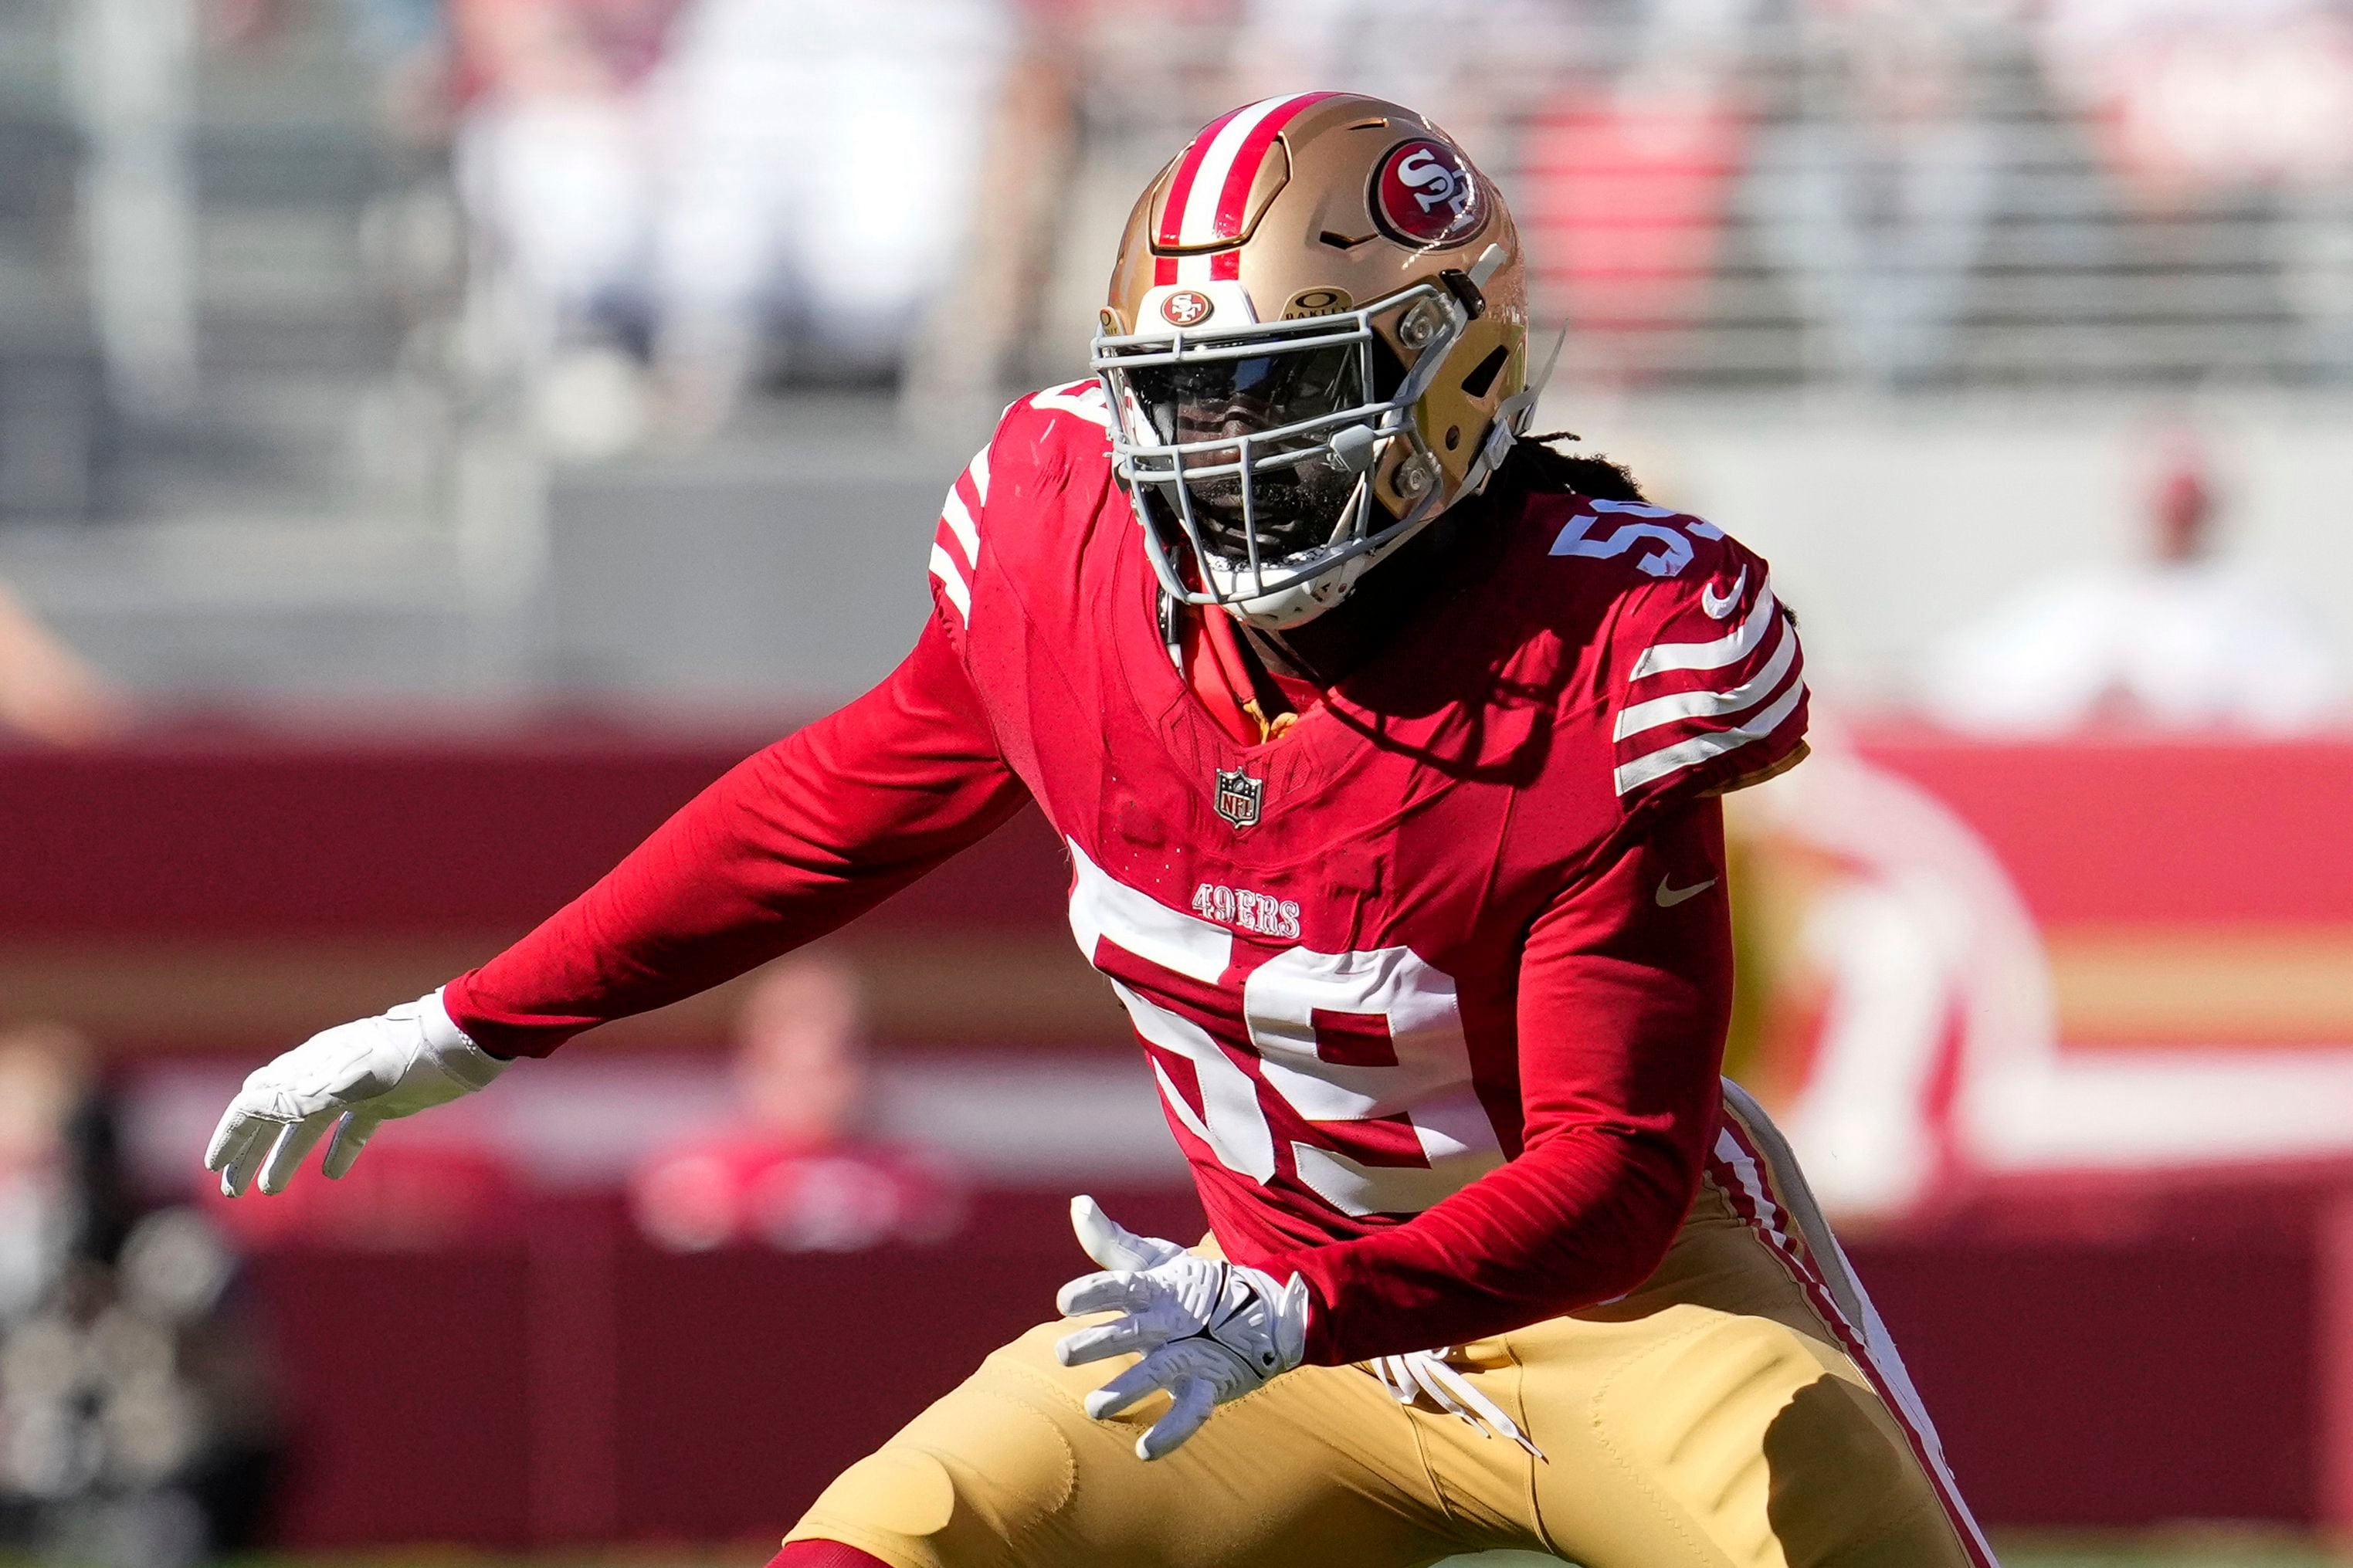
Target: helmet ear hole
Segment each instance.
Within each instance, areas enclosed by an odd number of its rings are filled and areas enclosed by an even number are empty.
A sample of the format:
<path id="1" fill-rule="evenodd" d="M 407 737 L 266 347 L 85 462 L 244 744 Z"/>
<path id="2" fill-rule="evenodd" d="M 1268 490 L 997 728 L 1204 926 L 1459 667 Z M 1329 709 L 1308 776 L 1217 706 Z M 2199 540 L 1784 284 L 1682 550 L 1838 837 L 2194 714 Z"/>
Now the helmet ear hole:
<path id="1" fill-rule="evenodd" d="M 1484 398 L 1494 384 L 1495 380 L 1509 361 L 1509 352 L 1506 346 L 1498 346 L 1474 366 L 1461 383 L 1461 391 L 1473 401 Z"/>

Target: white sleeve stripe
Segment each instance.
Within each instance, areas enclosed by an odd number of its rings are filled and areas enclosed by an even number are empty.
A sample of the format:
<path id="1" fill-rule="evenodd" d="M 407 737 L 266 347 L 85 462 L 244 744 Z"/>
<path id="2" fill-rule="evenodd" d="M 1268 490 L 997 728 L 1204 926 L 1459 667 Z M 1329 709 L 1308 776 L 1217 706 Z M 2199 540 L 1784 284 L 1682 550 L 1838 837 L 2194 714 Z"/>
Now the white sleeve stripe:
<path id="1" fill-rule="evenodd" d="M 1614 769 L 1615 793 L 1621 797 L 1642 784 L 1730 752 L 1770 735 L 1792 713 L 1807 689 L 1802 679 L 1793 682 L 1782 697 L 1759 713 L 1746 725 L 1690 738 L 1637 758 Z"/>
<path id="2" fill-rule="evenodd" d="M 1621 741 L 1652 728 L 1683 720 L 1722 716 L 1741 712 L 1761 701 L 1774 690 L 1797 659 L 1798 639 L 1785 623 L 1771 657 L 1754 677 L 1731 689 L 1719 691 L 1701 689 L 1675 693 L 1625 707 L 1617 719 L 1613 738 Z"/>
<path id="3" fill-rule="evenodd" d="M 961 569 L 942 545 L 934 542 L 930 554 L 930 574 L 941 584 L 943 590 L 968 625 L 970 617 L 970 595 Z"/>
<path id="4" fill-rule="evenodd" d="M 1028 399 L 1030 405 L 1043 412 L 1064 412 L 1087 421 L 1109 434 L 1112 423 L 1105 395 L 1101 382 L 1091 380 L 1042 390 Z"/>
<path id="5" fill-rule="evenodd" d="M 977 500 L 985 506 L 987 498 L 989 479 L 989 449 L 985 447 L 976 453 L 965 471 L 972 479 Z"/>
<path id="6" fill-rule="evenodd" d="M 947 495 L 941 519 L 963 548 L 965 561 L 976 568 L 978 561 L 980 543 L 976 525 L 959 490 L 952 487 Z"/>
<path id="7" fill-rule="evenodd" d="M 1716 669 L 1736 662 L 1758 646 L 1774 619 L 1777 604 L 1768 581 L 1759 585 L 1757 600 L 1746 621 L 1736 630 L 1722 638 L 1705 642 L 1656 644 L 1646 650 L 1638 660 L 1629 679 L 1639 679 L 1651 675 L 1671 671 Z"/>

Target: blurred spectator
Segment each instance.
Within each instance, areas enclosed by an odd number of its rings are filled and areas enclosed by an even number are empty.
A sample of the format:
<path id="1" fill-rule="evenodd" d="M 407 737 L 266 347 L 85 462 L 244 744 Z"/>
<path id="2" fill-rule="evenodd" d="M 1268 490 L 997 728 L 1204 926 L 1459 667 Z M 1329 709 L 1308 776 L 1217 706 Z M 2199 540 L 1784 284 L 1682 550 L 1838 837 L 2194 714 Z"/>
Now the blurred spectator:
<path id="1" fill-rule="evenodd" d="M 837 380 L 892 378 L 934 298 L 951 286 L 967 247 L 976 205 L 994 204 L 999 194 L 976 190 L 1018 32 L 1008 0 L 692 0 L 653 89 L 664 166 L 652 274 L 659 362 L 678 432 L 695 436 L 723 422 L 757 371 L 768 327 L 781 326 L 788 347 Z"/>
<path id="2" fill-rule="evenodd" d="M 127 1197 L 110 1105 L 90 1075 L 86 1046 L 65 1029 L 31 1026 L 0 1036 L 0 1527 L 6 1545 L 74 1562 L 171 1568 L 254 1545 L 275 1477 L 278 1440 L 264 1363 L 235 1306 L 236 1258 L 216 1229 L 185 1207 L 139 1215 Z"/>
<path id="3" fill-rule="evenodd" d="M 1976 58 L 2001 38 L 1976 6 L 1952 0 L 1815 0 L 1805 9 L 1810 77 L 1799 115 L 1767 135 L 1748 197 L 1755 220 L 1811 314 L 1831 328 L 1836 356 L 1885 384 L 1915 382 L 1948 365 L 1970 276 L 1991 232 L 2005 149 L 2000 127 L 1979 100 L 1985 84 Z"/>
<path id="4" fill-rule="evenodd" d="M 2051 0 L 2040 39 L 2052 81 L 2089 118 L 2089 130 L 2105 160 L 2146 206 L 2166 209 L 2251 196 L 2275 201 L 2278 233 L 2273 242 L 2284 294 L 2305 326 L 2311 362 L 2339 375 L 2353 375 L 2353 14 L 2338 0 Z"/>
<path id="5" fill-rule="evenodd" d="M 129 704 L 109 683 L 42 625 L 6 586 L 0 583 L 0 732 L 11 731 L 58 744 L 85 743 L 121 731 L 130 720 Z"/>
<path id="6" fill-rule="evenodd" d="M 734 1123 L 687 1140 L 648 1162 L 632 1184 L 632 1205 L 644 1234 L 660 1245 L 682 1251 L 750 1241 L 790 1250 L 856 1250 L 890 1242 L 934 1242 L 955 1232 L 964 1216 L 962 1186 L 923 1152 L 881 1142 L 869 1133 L 872 1090 L 862 993 L 853 973 L 835 961 L 807 955 L 786 961 L 760 978 L 741 1016 L 734 1072 L 741 1110 Z"/>
<path id="7" fill-rule="evenodd" d="M 453 157 L 459 195 L 482 242 L 481 305 L 514 336 L 512 346 L 533 389 L 566 397 L 565 379 L 584 372 L 596 386 L 607 380 L 612 341 L 641 327 L 656 185 L 646 109 L 646 82 L 681 0 L 450 0 L 454 85 L 460 105 Z M 622 445 L 633 431 L 634 414 L 626 406 L 600 421 L 614 430 L 600 444 Z"/>
<path id="8" fill-rule="evenodd" d="M 2341 178 L 2353 170 L 2353 19 L 2336 0 L 2047 0 L 2040 39 L 2054 81 L 2093 116 L 2094 130 L 2111 163 L 2147 195 L 2164 198 L 2255 182 L 2306 183 Z"/>
<path id="9" fill-rule="evenodd" d="M 1928 681 L 1935 711 L 1957 727 L 1993 733 L 2049 734 L 2111 717 L 2178 730 L 2225 725 L 2281 733 L 2309 728 L 2328 714 L 2339 690 L 2337 663 L 2323 637 L 2297 608 L 2291 589 L 2250 566 L 2225 559 L 2217 550 L 2218 500 L 2202 447 L 2179 442 L 2149 500 L 2147 559 L 2136 563 L 2063 574 L 2034 584 L 1983 621 L 1962 630 L 1935 657 Z"/>
<path id="10" fill-rule="evenodd" d="M 184 406 L 195 391 L 195 205 L 186 141 L 194 107 L 197 26 L 194 0 L 77 0 L 66 10 L 66 81 L 86 144 L 80 192 L 90 296 L 113 397 L 137 413 L 172 412 Z"/>
<path id="11" fill-rule="evenodd" d="M 125 1222 L 121 1194 L 89 1137 L 76 1140 L 77 1122 L 90 1108 L 87 1047 L 78 1036 L 58 1026 L 32 1026 L 0 1034 L 0 1318 L 14 1319 L 33 1309 L 53 1289 L 74 1258 L 110 1255 L 120 1244 Z"/>
<path id="12" fill-rule="evenodd" d="M 1546 89 L 1552 74 L 1591 60 L 1592 48 L 1571 10 L 1546 0 L 1243 0 L 1229 48 L 1235 84 L 1226 96 L 1238 103 L 1277 93 L 1342 88 L 1406 104 L 1443 125 L 1485 163 L 1497 164 L 1495 142 L 1512 115 Z"/>
<path id="13" fill-rule="evenodd" d="M 1018 31 L 1008 0 L 870 0 L 852 7 L 810 0 L 459 0 L 456 6 L 459 89 L 467 100 L 457 141 L 460 189 L 497 261 L 493 302 L 513 312 L 552 437 L 583 456 L 628 444 L 657 420 L 675 437 L 698 438 L 723 425 L 781 343 L 824 380 L 876 381 L 895 377 L 926 314 L 955 276 Z M 638 384 L 633 355 L 651 353 L 656 396 Z"/>
<path id="14" fill-rule="evenodd" d="M 1749 0 L 1684 0 L 1658 6 L 1635 35 L 1626 67 L 1606 84 L 1556 72 L 1562 84 L 1525 127 L 1516 211 L 1534 253 L 1561 287 L 1578 374 L 1630 381 L 1662 360 L 1661 337 L 1687 328 L 1704 312 L 1728 224 L 1736 176 L 1747 159 L 1751 118 L 1737 82 L 1749 27 Z"/>

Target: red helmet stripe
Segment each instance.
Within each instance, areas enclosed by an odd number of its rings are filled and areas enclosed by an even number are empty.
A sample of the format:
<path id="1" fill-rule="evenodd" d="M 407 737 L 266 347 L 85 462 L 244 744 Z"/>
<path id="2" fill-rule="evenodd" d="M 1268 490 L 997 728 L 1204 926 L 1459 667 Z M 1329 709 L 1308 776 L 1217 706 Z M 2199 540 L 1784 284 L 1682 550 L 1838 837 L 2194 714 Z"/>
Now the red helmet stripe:
<path id="1" fill-rule="evenodd" d="M 1214 224 L 1216 238 L 1235 238 L 1240 237 L 1250 190 L 1257 178 L 1265 155 L 1282 129 L 1303 110 L 1335 95 L 1327 90 L 1293 96 L 1275 102 L 1243 139 L 1226 173 L 1216 210 Z"/>
<path id="2" fill-rule="evenodd" d="M 1156 243 L 1164 247 L 1179 245 L 1183 216 L 1200 168 L 1218 136 L 1233 119 L 1253 106 L 1244 106 L 1229 111 L 1206 125 L 1188 145 L 1181 156 L 1166 195 Z"/>
<path id="3" fill-rule="evenodd" d="M 1301 110 L 1334 94 L 1318 92 L 1266 99 L 1234 110 L 1205 127 L 1187 150 L 1172 179 L 1163 208 L 1156 243 L 1163 247 L 1200 247 L 1239 238 L 1251 189 L 1268 150 L 1285 125 Z"/>

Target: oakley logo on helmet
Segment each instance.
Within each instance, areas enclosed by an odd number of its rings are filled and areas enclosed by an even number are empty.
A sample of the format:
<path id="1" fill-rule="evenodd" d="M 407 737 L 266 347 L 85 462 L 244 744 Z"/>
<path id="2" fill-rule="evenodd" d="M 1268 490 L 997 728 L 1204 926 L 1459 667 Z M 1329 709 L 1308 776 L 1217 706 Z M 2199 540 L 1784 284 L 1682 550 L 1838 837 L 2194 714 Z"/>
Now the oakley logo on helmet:
<path id="1" fill-rule="evenodd" d="M 1469 240 L 1483 225 L 1486 214 L 1475 176 L 1458 153 L 1444 143 L 1429 138 L 1404 142 L 1385 157 L 1375 172 L 1372 194 L 1373 214 L 1387 232 L 1406 243 L 1422 246 L 1455 246 Z"/>
<path id="2" fill-rule="evenodd" d="M 1353 300 L 1348 292 L 1341 289 L 1314 287 L 1300 290 L 1292 296 L 1282 312 L 1282 320 L 1294 320 L 1342 313 L 1353 310 Z"/>
<path id="3" fill-rule="evenodd" d="M 1165 320 L 1180 328 L 1191 327 L 1208 318 L 1214 310 L 1213 302 L 1204 294 L 1191 289 L 1179 289 L 1166 296 L 1161 303 L 1160 310 Z"/>

